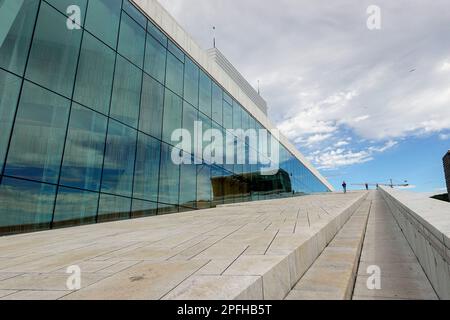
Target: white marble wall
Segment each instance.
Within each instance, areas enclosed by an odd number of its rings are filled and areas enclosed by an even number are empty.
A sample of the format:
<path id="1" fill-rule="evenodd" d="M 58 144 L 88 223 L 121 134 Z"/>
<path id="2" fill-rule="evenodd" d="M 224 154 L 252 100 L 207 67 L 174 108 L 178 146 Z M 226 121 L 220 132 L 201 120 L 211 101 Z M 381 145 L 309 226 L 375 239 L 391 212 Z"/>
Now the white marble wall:
<path id="1" fill-rule="evenodd" d="M 385 188 L 381 188 L 382 193 L 398 223 L 433 287 L 440 299 L 450 300 L 450 203 L 432 199 L 425 195 L 419 193 L 415 193 Z"/>

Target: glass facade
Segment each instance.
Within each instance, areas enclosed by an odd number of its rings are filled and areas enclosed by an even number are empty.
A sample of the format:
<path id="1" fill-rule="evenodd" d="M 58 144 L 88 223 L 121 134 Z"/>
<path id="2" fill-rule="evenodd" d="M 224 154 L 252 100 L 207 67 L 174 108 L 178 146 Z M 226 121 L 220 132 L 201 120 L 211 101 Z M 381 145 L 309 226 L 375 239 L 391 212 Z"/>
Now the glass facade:
<path id="1" fill-rule="evenodd" d="M 202 120 L 204 130 L 212 128 L 226 134 L 232 129 L 263 129 L 262 125 L 181 49 L 127 0 L 2 0 L 0 7 L 0 234 L 24 232 L 209 208 L 220 204 L 292 196 L 329 190 L 300 161 L 281 145 L 281 168 L 275 176 L 262 176 L 259 172 L 260 166 L 247 163 L 230 165 L 212 164 L 191 150 L 179 150 L 170 138 L 174 129 L 185 128 L 193 133 L 194 121 Z M 67 17 L 66 8 L 73 3 L 81 8 L 80 27 L 72 29 L 66 27 Z M 196 164 L 175 165 L 171 159 L 172 153 L 181 153 Z M 245 148 L 247 155 L 252 151 L 247 142 Z"/>

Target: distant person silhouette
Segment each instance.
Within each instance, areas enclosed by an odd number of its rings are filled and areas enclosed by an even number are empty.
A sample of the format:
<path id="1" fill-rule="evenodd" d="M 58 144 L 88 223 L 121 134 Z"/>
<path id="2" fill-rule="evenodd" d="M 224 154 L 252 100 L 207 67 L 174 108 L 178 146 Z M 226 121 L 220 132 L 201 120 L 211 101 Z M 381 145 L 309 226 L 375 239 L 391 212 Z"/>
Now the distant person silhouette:
<path id="1" fill-rule="evenodd" d="M 342 183 L 343 190 L 345 194 L 347 191 L 347 185 L 345 181 Z"/>
<path id="2" fill-rule="evenodd" d="M 366 182 L 365 186 L 366 190 L 369 190 L 369 186 Z"/>

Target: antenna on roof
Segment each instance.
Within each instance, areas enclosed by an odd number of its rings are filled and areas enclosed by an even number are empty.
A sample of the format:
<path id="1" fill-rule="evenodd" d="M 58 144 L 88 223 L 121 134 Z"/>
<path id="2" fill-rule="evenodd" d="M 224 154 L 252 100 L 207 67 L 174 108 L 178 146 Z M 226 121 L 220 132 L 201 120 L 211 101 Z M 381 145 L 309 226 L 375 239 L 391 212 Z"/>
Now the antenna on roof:
<path id="1" fill-rule="evenodd" d="M 215 32 L 216 28 L 217 27 L 213 26 L 213 48 L 216 48 L 216 39 Z"/>
<path id="2" fill-rule="evenodd" d="M 258 95 L 260 95 L 260 80 L 258 80 L 258 87 L 257 90 L 258 88 L 257 92 L 258 90 Z"/>

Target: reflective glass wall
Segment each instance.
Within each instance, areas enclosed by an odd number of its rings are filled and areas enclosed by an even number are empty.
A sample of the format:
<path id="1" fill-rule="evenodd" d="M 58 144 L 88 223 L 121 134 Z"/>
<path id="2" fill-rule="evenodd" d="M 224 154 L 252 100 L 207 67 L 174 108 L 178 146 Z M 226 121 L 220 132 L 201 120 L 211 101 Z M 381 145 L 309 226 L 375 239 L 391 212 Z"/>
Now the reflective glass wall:
<path id="1" fill-rule="evenodd" d="M 194 121 L 202 121 L 204 129 L 215 128 L 225 133 L 229 128 L 263 129 L 259 123 L 159 29 L 126 0 L 2 0 L 0 7 L 0 234 L 6 234 L 149 216 L 210 207 L 225 203 L 291 196 L 328 190 L 313 174 L 281 145 L 281 169 L 277 175 L 270 177 L 260 176 L 258 165 L 212 165 L 200 159 L 196 165 L 174 165 L 170 157 L 175 148 L 170 136 L 175 128 L 192 129 Z M 71 5 L 79 6 L 80 19 L 71 21 L 73 12 L 66 10 Z"/>

